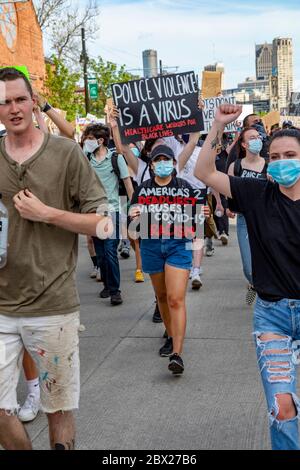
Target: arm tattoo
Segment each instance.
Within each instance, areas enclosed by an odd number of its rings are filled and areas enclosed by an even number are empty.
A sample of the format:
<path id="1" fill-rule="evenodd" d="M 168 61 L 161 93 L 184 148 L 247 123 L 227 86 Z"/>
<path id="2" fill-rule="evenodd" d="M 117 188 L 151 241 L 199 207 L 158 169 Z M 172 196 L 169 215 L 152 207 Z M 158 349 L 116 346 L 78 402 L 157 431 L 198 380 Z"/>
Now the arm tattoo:
<path id="1" fill-rule="evenodd" d="M 221 139 L 222 135 L 221 137 L 218 131 L 217 134 L 215 138 L 211 141 L 211 146 L 212 150 L 216 150 L 220 147 L 221 143 Z"/>

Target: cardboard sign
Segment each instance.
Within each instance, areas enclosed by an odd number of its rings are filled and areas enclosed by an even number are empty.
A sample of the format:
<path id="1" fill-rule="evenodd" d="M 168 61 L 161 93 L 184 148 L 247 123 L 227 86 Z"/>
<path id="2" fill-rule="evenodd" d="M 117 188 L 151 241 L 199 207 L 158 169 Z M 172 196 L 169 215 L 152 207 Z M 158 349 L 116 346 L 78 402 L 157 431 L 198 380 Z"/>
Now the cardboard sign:
<path id="1" fill-rule="evenodd" d="M 271 111 L 266 115 L 262 117 L 262 120 L 264 124 L 266 131 L 270 131 L 273 125 L 278 124 L 279 124 L 280 120 L 280 112 L 278 111 Z"/>
<path id="2" fill-rule="evenodd" d="M 115 104 L 120 111 L 119 126 L 122 141 L 126 144 L 154 138 L 170 137 L 179 134 L 189 133 L 199 131 L 203 129 L 203 120 L 202 113 L 198 107 L 198 87 L 196 77 L 193 71 L 186 73 L 155 77 L 131 81 L 126 83 L 112 84 L 112 90 Z"/>
<path id="3" fill-rule="evenodd" d="M 203 134 L 207 134 L 210 130 L 215 117 L 216 112 L 217 108 L 223 104 L 229 104 L 236 105 L 236 100 L 234 96 L 221 96 L 219 97 L 210 98 L 204 100 L 203 118 L 204 120 L 204 129 Z M 241 130 L 243 123 L 244 118 L 250 114 L 253 114 L 253 105 L 243 105 L 243 109 L 242 113 L 239 117 L 238 120 L 226 126 L 224 132 L 227 133 L 237 132 Z"/>
<path id="4" fill-rule="evenodd" d="M 222 92 L 222 73 L 217 71 L 204 71 L 202 77 L 202 84 L 201 95 L 203 99 L 205 99 L 215 97 Z"/>
<path id="5" fill-rule="evenodd" d="M 209 98 L 204 100 L 205 106 L 203 111 L 204 127 L 204 134 L 209 132 L 211 128 L 213 121 L 214 121 L 217 108 L 223 104 L 229 104 L 236 105 L 236 100 L 234 96 L 229 96 L 227 97 L 219 97 Z M 234 132 L 238 130 L 239 126 L 236 122 L 230 124 L 226 127 L 224 132 Z"/>

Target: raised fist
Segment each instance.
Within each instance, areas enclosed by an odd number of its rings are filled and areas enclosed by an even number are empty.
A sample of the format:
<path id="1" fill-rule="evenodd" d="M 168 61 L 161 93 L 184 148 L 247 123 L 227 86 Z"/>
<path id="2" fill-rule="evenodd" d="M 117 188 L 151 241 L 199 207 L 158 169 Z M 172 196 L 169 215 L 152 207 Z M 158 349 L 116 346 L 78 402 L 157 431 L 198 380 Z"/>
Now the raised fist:
<path id="1" fill-rule="evenodd" d="M 237 120 L 240 115 L 241 115 L 243 107 L 240 105 L 223 104 L 217 109 L 215 117 L 215 121 L 224 125 L 225 126 Z"/>

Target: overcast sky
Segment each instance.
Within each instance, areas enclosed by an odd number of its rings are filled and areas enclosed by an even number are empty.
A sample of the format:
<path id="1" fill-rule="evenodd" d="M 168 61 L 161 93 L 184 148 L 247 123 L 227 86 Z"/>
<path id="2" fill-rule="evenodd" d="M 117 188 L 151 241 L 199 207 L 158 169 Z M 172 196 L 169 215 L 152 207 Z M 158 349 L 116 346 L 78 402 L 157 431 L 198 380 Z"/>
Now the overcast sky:
<path id="1" fill-rule="evenodd" d="M 165 66 L 178 66 L 180 71 L 193 70 L 199 74 L 205 65 L 218 61 L 223 62 L 225 66 L 225 88 L 236 87 L 237 83 L 243 81 L 246 77 L 255 75 L 255 43 L 271 42 L 274 37 L 293 37 L 294 52 L 295 89 L 300 90 L 300 0 L 253 0 L 249 1 L 239 0 L 117 0 L 100 0 L 100 32 L 96 40 L 88 45 L 90 56 L 100 55 L 105 59 L 121 64 L 126 64 L 127 69 L 142 69 L 142 51 L 146 49 L 156 49 Z M 142 74 L 142 70 L 138 70 L 134 73 Z"/>

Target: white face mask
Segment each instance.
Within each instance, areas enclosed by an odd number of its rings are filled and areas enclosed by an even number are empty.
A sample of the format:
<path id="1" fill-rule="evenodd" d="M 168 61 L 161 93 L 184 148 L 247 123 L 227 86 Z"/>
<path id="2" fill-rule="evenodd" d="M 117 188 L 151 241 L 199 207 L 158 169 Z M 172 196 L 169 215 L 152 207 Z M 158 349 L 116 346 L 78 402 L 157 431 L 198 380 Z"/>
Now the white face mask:
<path id="1" fill-rule="evenodd" d="M 93 140 L 89 139 L 84 142 L 83 150 L 85 154 L 85 155 L 92 154 L 97 150 L 100 146 L 97 140 Z"/>

